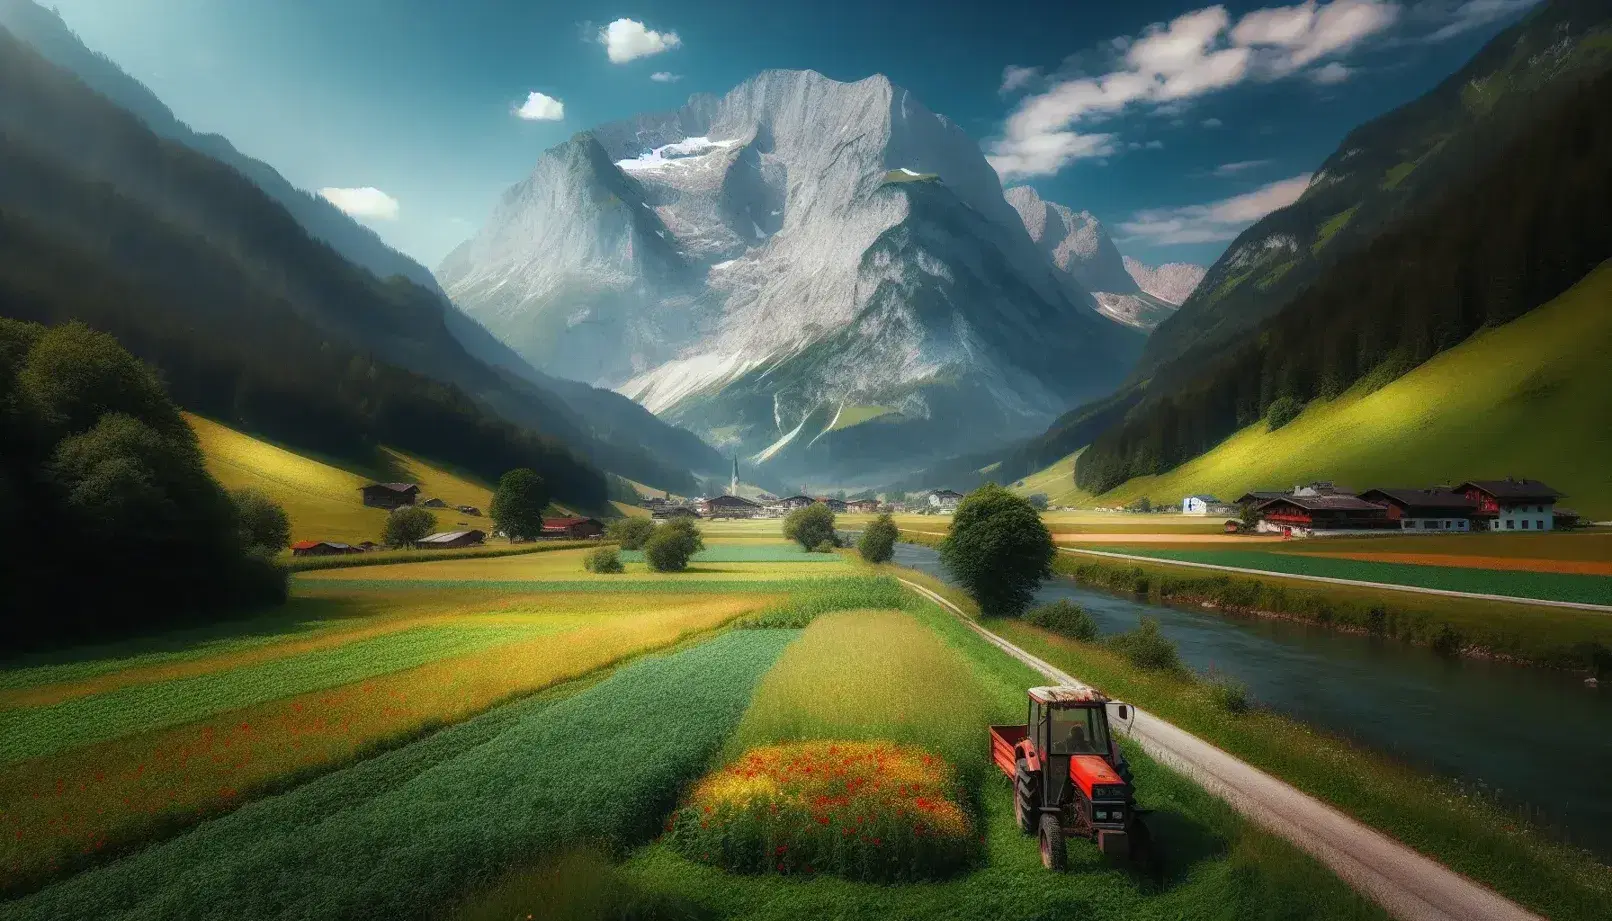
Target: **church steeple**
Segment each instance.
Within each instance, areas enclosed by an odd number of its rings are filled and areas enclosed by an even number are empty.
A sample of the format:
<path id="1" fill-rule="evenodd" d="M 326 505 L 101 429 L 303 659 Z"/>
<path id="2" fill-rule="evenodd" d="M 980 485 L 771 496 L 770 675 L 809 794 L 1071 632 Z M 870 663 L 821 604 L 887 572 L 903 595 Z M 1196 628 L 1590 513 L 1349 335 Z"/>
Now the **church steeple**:
<path id="1" fill-rule="evenodd" d="M 732 459 L 732 473 L 729 491 L 729 495 L 737 496 L 739 484 L 739 473 L 736 453 Z"/>

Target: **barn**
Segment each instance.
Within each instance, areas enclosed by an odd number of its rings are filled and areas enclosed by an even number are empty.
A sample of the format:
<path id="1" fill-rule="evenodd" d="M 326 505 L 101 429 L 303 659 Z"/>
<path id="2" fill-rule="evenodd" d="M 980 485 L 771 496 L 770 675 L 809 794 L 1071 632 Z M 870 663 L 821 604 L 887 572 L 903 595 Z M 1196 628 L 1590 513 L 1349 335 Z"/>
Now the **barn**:
<path id="1" fill-rule="evenodd" d="M 372 507 L 391 509 L 415 504 L 421 490 L 417 484 L 407 483 L 373 483 L 360 488 L 363 504 Z"/>
<path id="2" fill-rule="evenodd" d="M 594 539 L 603 535 L 604 527 L 598 519 L 581 517 L 565 517 L 561 518 L 544 518 L 542 528 L 542 537 L 548 539 Z"/>

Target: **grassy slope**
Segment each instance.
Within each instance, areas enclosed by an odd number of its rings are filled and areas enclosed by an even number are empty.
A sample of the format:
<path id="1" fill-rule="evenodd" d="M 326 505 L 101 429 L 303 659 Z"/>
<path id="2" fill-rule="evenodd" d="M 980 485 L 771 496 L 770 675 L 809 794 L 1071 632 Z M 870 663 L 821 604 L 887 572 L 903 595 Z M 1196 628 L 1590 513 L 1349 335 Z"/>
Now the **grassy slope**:
<path id="1" fill-rule="evenodd" d="M 1020 495 L 1030 496 L 1038 493 L 1047 495 L 1050 506 L 1070 506 L 1088 504 L 1092 495 L 1074 484 L 1074 472 L 1080 451 L 1076 451 L 1043 469 L 1031 474 L 1012 486 L 1012 491 Z"/>
<path id="2" fill-rule="evenodd" d="M 388 512 L 362 505 L 359 489 L 376 478 L 303 456 L 204 418 L 187 414 L 187 418 L 200 439 L 209 472 L 227 488 L 257 487 L 283 505 L 292 520 L 292 541 L 308 539 L 350 542 L 378 540 Z M 437 496 L 452 506 L 472 505 L 486 513 L 491 500 L 491 489 L 415 458 L 387 450 L 388 459 L 398 468 L 387 475 L 398 480 L 418 483 L 422 488 L 421 500 Z M 448 529 L 463 521 L 471 527 L 490 530 L 490 519 L 464 516 L 451 509 L 435 510 L 440 528 Z"/>
<path id="3" fill-rule="evenodd" d="M 1278 487 L 1324 478 L 1356 487 L 1420 485 L 1510 475 L 1540 478 L 1569 495 L 1564 504 L 1595 518 L 1612 517 L 1612 479 L 1606 472 L 1612 457 L 1612 403 L 1612 329 L 1612 265 L 1604 265 L 1559 298 L 1502 327 L 1479 334 L 1373 393 L 1358 387 L 1332 401 L 1313 403 L 1297 420 L 1272 433 L 1260 422 L 1235 434 L 1213 450 L 1163 475 L 1135 478 L 1098 498 L 1105 504 L 1123 503 L 1144 495 L 1160 502 L 1203 491 L 1229 499 L 1249 489 Z"/>

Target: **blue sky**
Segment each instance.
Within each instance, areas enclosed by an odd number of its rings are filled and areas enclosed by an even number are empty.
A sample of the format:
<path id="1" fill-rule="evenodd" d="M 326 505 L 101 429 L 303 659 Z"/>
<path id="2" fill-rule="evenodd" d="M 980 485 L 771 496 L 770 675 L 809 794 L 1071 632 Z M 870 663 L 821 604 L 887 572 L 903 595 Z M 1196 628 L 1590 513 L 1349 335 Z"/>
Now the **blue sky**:
<path id="1" fill-rule="evenodd" d="M 1293 5 L 1011 0 L 812 0 L 808 2 L 513 2 L 498 0 L 52 0 L 70 28 L 152 88 L 192 127 L 221 134 L 307 189 L 324 189 L 393 245 L 431 267 L 481 223 L 502 191 L 525 175 L 544 149 L 599 122 L 675 107 L 693 92 L 721 93 L 764 68 L 810 68 L 844 81 L 882 72 L 976 136 L 1010 184 L 1033 184 L 1045 198 L 1096 213 L 1127 253 L 1149 262 L 1213 260 L 1240 228 L 1290 198 L 1351 127 L 1431 88 L 1535 0 L 1334 0 Z"/>

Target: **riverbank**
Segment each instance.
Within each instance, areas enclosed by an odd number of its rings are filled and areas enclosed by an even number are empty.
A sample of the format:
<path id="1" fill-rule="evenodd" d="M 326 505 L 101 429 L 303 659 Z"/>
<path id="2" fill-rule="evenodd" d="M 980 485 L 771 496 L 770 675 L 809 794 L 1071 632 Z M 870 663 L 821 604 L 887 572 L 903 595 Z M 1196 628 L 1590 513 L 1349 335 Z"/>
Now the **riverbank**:
<path id="1" fill-rule="evenodd" d="M 1236 714 L 1222 705 L 1212 683 L 1185 672 L 1151 672 L 1137 669 L 1102 645 L 1074 642 L 1015 620 L 996 619 L 981 622 L 1002 637 L 1117 698 L 1131 702 L 1532 909 L 1554 919 L 1601 919 L 1612 896 L 1612 871 L 1586 852 L 1554 842 L 1548 833 L 1490 798 L 1464 790 L 1454 782 L 1424 773 L 1298 721 L 1258 708 Z M 902 575 L 935 590 L 976 616 L 977 610 L 961 591 L 921 572 L 903 568 Z M 1391 732 L 1415 732 L 1417 727 L 1385 721 Z"/>

